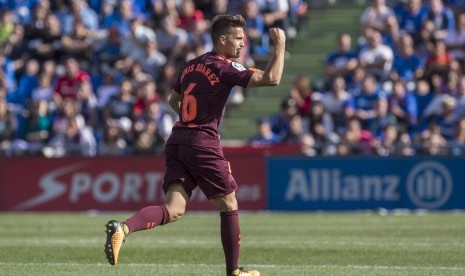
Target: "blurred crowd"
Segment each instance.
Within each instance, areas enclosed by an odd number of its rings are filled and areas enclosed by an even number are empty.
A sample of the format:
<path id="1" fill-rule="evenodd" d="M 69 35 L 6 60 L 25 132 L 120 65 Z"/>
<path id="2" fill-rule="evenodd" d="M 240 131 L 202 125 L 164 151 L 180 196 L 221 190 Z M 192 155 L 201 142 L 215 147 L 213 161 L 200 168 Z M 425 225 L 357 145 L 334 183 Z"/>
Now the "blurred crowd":
<path id="1" fill-rule="evenodd" d="M 213 49 L 209 31 L 210 23 L 214 15 L 223 13 L 242 14 L 246 21 L 246 49 L 237 62 L 253 67 L 256 56 L 266 55 L 270 48 L 267 30 L 271 27 L 282 27 L 291 41 L 296 35 L 300 22 L 307 12 L 306 2 L 298 0 L 72 0 L 0 0 L 0 156 L 26 155 L 55 157 L 81 155 L 88 156 L 161 154 L 166 140 L 177 117 L 166 102 L 180 69 L 188 60 Z M 237 103 L 244 99 L 241 89 L 235 89 L 231 95 L 231 101 Z"/>
<path id="2" fill-rule="evenodd" d="M 352 154 L 388 156 L 437 155 L 465 155 L 465 0 L 412 0 L 398 1 L 388 6 L 384 0 L 373 0 L 360 16 L 361 36 L 355 39 L 345 32 L 336 37 L 336 50 L 328 54 L 324 68 L 327 79 L 320 82 L 310 80 L 306 75 L 297 76 L 288 96 L 282 103 L 280 112 L 258 122 L 258 135 L 250 140 L 252 145 L 266 145 L 282 143 L 299 144 L 303 153 L 308 156 L 323 155 L 348 155 Z"/>

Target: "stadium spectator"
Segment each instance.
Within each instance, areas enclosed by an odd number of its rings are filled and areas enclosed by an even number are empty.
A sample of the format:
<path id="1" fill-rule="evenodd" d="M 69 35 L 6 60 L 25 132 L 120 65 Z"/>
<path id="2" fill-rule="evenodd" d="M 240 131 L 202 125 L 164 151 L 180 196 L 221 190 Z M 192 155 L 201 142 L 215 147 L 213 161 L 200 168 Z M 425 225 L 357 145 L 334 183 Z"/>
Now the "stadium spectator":
<path id="1" fill-rule="evenodd" d="M 152 78 L 156 80 L 159 76 L 164 64 L 166 64 L 167 59 L 165 55 L 159 51 L 156 40 L 150 40 L 145 43 L 145 50 L 143 54 L 142 59 L 140 60 L 142 68 L 143 68 L 144 72 L 148 73 Z"/>
<path id="2" fill-rule="evenodd" d="M 465 13 L 463 13 L 458 16 L 455 28 L 451 30 L 448 30 L 447 34 L 445 37 L 444 42 L 447 46 L 447 50 L 453 58 L 459 62 L 461 66 L 462 72 L 465 72 Z"/>
<path id="3" fill-rule="evenodd" d="M 332 83 L 332 87 L 331 92 L 321 94 L 321 102 L 326 110 L 331 116 L 334 123 L 334 129 L 336 133 L 341 134 L 345 131 L 346 127 L 347 118 L 349 117 L 346 111 L 346 108 L 352 96 L 345 90 L 345 80 L 341 77 L 336 77 Z"/>
<path id="4" fill-rule="evenodd" d="M 305 156 L 309 156 L 309 157 L 318 155 L 315 149 L 315 142 L 312 136 L 308 133 L 304 133 L 304 134 L 300 136 L 299 144 L 300 148 L 300 152 Z"/>
<path id="5" fill-rule="evenodd" d="M 417 81 L 415 92 L 415 96 L 417 104 L 418 124 L 417 131 L 421 131 L 425 129 L 428 124 L 430 116 L 432 112 L 431 109 L 432 103 L 436 96 L 432 91 L 428 83 L 424 80 Z"/>
<path id="6" fill-rule="evenodd" d="M 303 75 L 299 75 L 295 77 L 295 78 L 292 84 L 291 89 L 289 93 L 289 97 L 295 101 L 298 107 L 299 113 L 302 115 L 306 114 L 310 111 L 311 105 L 312 90 L 311 89 L 310 80 L 307 76 Z"/>
<path id="7" fill-rule="evenodd" d="M 465 154 L 465 117 L 461 119 L 460 119 L 456 126 L 456 131 L 453 140 L 450 142 L 451 154 L 455 156 L 464 156 Z"/>
<path id="8" fill-rule="evenodd" d="M 121 43 L 121 47 L 120 52 L 123 56 L 127 57 L 134 61 L 141 63 L 147 57 L 146 50 L 146 44 L 151 41 L 156 41 L 156 36 L 154 31 L 148 27 L 143 25 L 141 19 L 136 17 L 129 20 L 129 30 L 127 34 L 123 36 Z"/>
<path id="9" fill-rule="evenodd" d="M 283 29 L 287 34 L 289 30 L 288 27 L 289 27 L 287 19 L 289 10 L 289 4 L 287 0 L 268 0 L 264 1 L 258 1 L 260 10 L 263 15 L 263 19 L 265 24 L 265 32 L 267 32 L 269 28 L 277 27 Z"/>
<path id="10" fill-rule="evenodd" d="M 325 74 L 331 78 L 334 78 L 339 76 L 343 76 L 347 82 L 351 82 L 352 80 L 351 76 L 358 64 L 357 54 L 351 51 L 351 39 L 350 35 L 346 33 L 343 33 L 338 36 L 337 40 L 338 44 L 338 50 L 329 54 L 326 59 L 325 66 Z"/>
<path id="11" fill-rule="evenodd" d="M 447 51 L 445 43 L 439 40 L 435 42 L 435 48 L 434 52 L 428 58 L 425 65 L 425 72 L 424 74 L 426 78 L 431 78 L 433 74 L 437 74 L 446 80 L 451 69 L 451 65 L 453 62 L 453 58 Z"/>
<path id="12" fill-rule="evenodd" d="M 455 24 L 455 19 L 452 10 L 444 6 L 443 0 L 429 0 L 429 4 L 428 6 L 429 8 L 426 19 L 434 23 L 435 29 L 435 33 L 434 35 L 436 39 L 444 39 L 448 31 L 454 30 Z"/>
<path id="13" fill-rule="evenodd" d="M 397 147 L 398 135 L 399 134 L 396 125 L 392 124 L 388 124 L 383 127 L 382 132 L 382 133 L 379 139 L 375 144 L 376 150 L 378 155 L 383 156 L 397 155 L 398 149 Z"/>
<path id="14" fill-rule="evenodd" d="M 455 94 L 455 98 L 457 103 L 457 107 L 455 109 L 455 118 L 459 119 L 465 117 L 465 76 L 461 76 L 457 84 L 457 86 Z"/>
<path id="15" fill-rule="evenodd" d="M 104 122 L 108 123 L 111 126 L 116 126 L 128 136 L 132 133 L 130 133 L 132 126 L 132 118 L 134 103 L 134 89 L 130 79 L 124 79 L 120 84 L 120 88 L 118 94 L 110 98 L 110 99 L 104 110 L 103 116 Z"/>
<path id="16" fill-rule="evenodd" d="M 158 134 L 162 139 L 162 140 L 166 141 L 170 135 L 175 122 L 173 118 L 170 114 L 163 111 L 160 106 L 157 102 L 151 104 L 146 112 L 145 120 L 146 128 L 151 124 L 154 123 L 156 124 L 156 130 Z"/>
<path id="17" fill-rule="evenodd" d="M 406 7 L 402 7 L 396 10 L 396 16 L 399 22 L 400 30 L 405 32 L 412 36 L 415 43 L 420 41 L 420 33 L 428 11 L 426 6 L 423 5 L 422 0 L 408 0 L 408 3 Z"/>
<path id="18" fill-rule="evenodd" d="M 121 45 L 122 41 L 121 37 L 117 28 L 108 29 L 106 38 L 104 38 L 100 45 L 95 45 L 93 54 L 93 58 L 97 64 L 101 64 L 101 66 L 112 66 L 119 60 L 123 58 L 121 51 Z"/>
<path id="19" fill-rule="evenodd" d="M 126 140 L 124 138 L 123 132 L 116 126 L 107 124 L 104 129 L 103 136 L 98 146 L 98 154 L 101 156 L 119 156 L 128 154 L 128 149 Z"/>
<path id="20" fill-rule="evenodd" d="M 81 21 L 85 28 L 87 29 L 94 30 L 98 29 L 99 25 L 99 20 L 98 16 L 95 11 L 91 9 L 88 5 L 86 1 L 82 0 L 71 0 L 71 8 L 73 19 L 73 24 L 75 24 L 75 22 Z"/>
<path id="21" fill-rule="evenodd" d="M 415 53 L 414 48 L 413 41 L 410 35 L 405 34 L 400 37 L 399 44 L 399 50 L 395 56 L 391 73 L 391 79 L 395 81 L 400 80 L 405 82 L 412 81 L 419 78 L 423 76 L 423 65 L 419 56 Z"/>
<path id="22" fill-rule="evenodd" d="M 265 31 L 264 19 L 262 15 L 259 10 L 258 3 L 254 0 L 247 0 L 243 5 L 243 11 L 244 17 L 246 24 L 244 30 L 250 45 L 250 50 L 252 55 L 257 54 L 262 55 L 268 53 L 268 44 L 269 40 L 268 36 Z"/>
<path id="23" fill-rule="evenodd" d="M 162 68 L 158 79 L 157 80 L 158 86 L 161 90 L 165 90 L 170 91 L 174 84 L 176 80 L 176 75 L 177 71 L 176 64 L 172 61 L 168 59 L 167 61 Z"/>
<path id="24" fill-rule="evenodd" d="M 181 6 L 179 17 L 178 26 L 179 27 L 187 31 L 188 32 L 192 32 L 194 29 L 195 23 L 199 21 L 204 21 L 204 15 L 202 11 L 198 9 L 196 9 L 196 5 L 193 0 L 183 0 Z"/>
<path id="25" fill-rule="evenodd" d="M 84 156 L 96 156 L 96 140 L 91 130 L 86 125 L 84 117 L 78 113 L 78 108 L 74 99 L 68 98 L 63 101 L 63 113 L 57 116 L 53 122 L 52 133 L 52 137 L 48 144 L 50 146 L 45 149 L 44 154 L 48 157 L 57 157 L 81 155 Z"/>
<path id="26" fill-rule="evenodd" d="M 384 34 L 387 30 L 387 21 L 389 17 L 394 17 L 394 13 L 390 7 L 386 6 L 385 0 L 374 0 L 371 7 L 368 7 L 363 13 L 361 17 L 361 22 L 364 27 L 368 27 L 376 29 Z"/>
<path id="27" fill-rule="evenodd" d="M 24 128 L 24 137 L 19 137 L 26 141 L 28 146 L 27 147 L 28 151 L 33 155 L 38 154 L 47 143 L 51 137 L 51 133 L 53 121 L 53 115 L 49 111 L 49 102 L 43 100 L 39 100 L 31 105 L 29 115 L 27 116 Z"/>
<path id="28" fill-rule="evenodd" d="M 15 76 L 16 71 L 17 67 L 14 61 L 11 60 L 5 55 L 2 47 L 0 47 L 0 87 L 5 87 L 6 91 L 7 94 L 14 93 L 16 90 L 17 84 Z"/>
<path id="29" fill-rule="evenodd" d="M 383 98 L 379 98 L 377 102 L 376 103 L 376 115 L 373 119 L 369 127 L 370 132 L 377 138 L 381 137 L 384 127 L 390 124 L 397 125 L 397 121 L 395 116 L 390 113 L 389 112 L 389 104 L 387 99 Z"/>
<path id="30" fill-rule="evenodd" d="M 5 0 L 0 2 L 0 9 L 12 11 L 13 14 L 17 21 L 21 24 L 25 24 L 29 23 L 32 19 L 32 15 L 31 8 L 35 7 L 39 1 L 37 0 L 24 0 L 20 1 L 14 0 Z"/>
<path id="31" fill-rule="evenodd" d="M 347 113 L 349 116 L 353 114 L 360 119 L 361 124 L 364 129 L 368 127 L 371 123 L 372 119 L 376 117 L 376 104 L 379 98 L 385 97 L 384 91 L 378 89 L 376 81 L 373 76 L 367 75 L 363 81 L 361 93 L 353 98 L 348 103 L 348 107 Z"/>
<path id="32" fill-rule="evenodd" d="M 52 77 L 45 73 L 45 72 L 41 72 L 38 78 L 38 86 L 32 89 L 31 96 L 31 100 L 33 104 L 38 102 L 41 101 L 45 101 L 49 103 L 53 102 L 53 92 L 52 81 Z"/>
<path id="33" fill-rule="evenodd" d="M 334 130 L 334 123 L 330 114 L 325 110 L 324 106 L 319 99 L 315 99 L 315 100 L 311 108 L 311 111 L 308 116 L 308 126 L 309 132 L 315 140 L 316 149 L 318 153 L 322 153 L 325 145 L 329 142 L 333 144 L 339 141 L 339 137 Z"/>
<path id="34" fill-rule="evenodd" d="M 165 140 L 160 134 L 157 130 L 157 125 L 155 121 L 150 121 L 147 126 L 142 132 L 138 134 L 134 144 L 134 148 L 133 155 L 160 155 L 163 153 L 163 149 L 165 144 Z"/>
<path id="35" fill-rule="evenodd" d="M 61 55 L 62 51 L 62 43 L 61 41 L 62 37 L 62 33 L 60 24 L 56 16 L 52 14 L 48 14 L 45 18 L 44 26 L 42 30 L 34 30 L 34 34 L 38 34 L 35 38 L 31 39 L 28 46 L 30 51 L 33 57 L 41 62 L 51 59 L 58 61 Z"/>
<path id="36" fill-rule="evenodd" d="M 211 51 L 212 47 L 213 47 L 211 37 L 207 31 L 208 27 L 208 22 L 204 20 L 199 20 L 194 22 L 194 26 L 192 31 L 188 33 L 188 41 L 186 47 L 185 59 L 190 60 L 206 52 Z"/>
<path id="37" fill-rule="evenodd" d="M 82 82 L 91 82 L 90 76 L 88 73 L 80 69 L 78 62 L 75 58 L 71 57 L 66 57 L 64 60 L 65 71 L 65 75 L 59 78 L 56 85 L 54 89 L 54 99 L 60 109 L 62 105 L 63 100 L 69 98 L 73 99 L 77 99 L 78 94 L 80 86 Z"/>
<path id="38" fill-rule="evenodd" d="M 0 98 L 0 156 L 5 155 L 11 155 L 11 145 L 16 137 L 17 127 L 18 129 L 18 124 L 16 116 L 8 109 L 8 105 L 5 99 Z"/>
<path id="39" fill-rule="evenodd" d="M 341 140 L 342 143 L 338 146 L 337 151 L 341 151 L 345 154 L 366 155 L 371 155 L 373 152 L 373 146 L 374 138 L 372 134 L 367 130 L 362 129 L 360 121 L 355 117 L 348 119 L 348 125 L 347 130 L 343 136 Z M 349 149 L 343 149 L 348 145 Z"/>
<path id="40" fill-rule="evenodd" d="M 17 67 L 22 67 L 23 60 L 27 60 L 29 55 L 27 52 L 28 50 L 28 42 L 25 38 L 25 26 L 18 24 L 16 24 L 12 34 L 10 36 L 8 41 L 3 44 L 3 51 L 4 55 L 8 56 L 10 59 L 15 61 Z"/>
<path id="41" fill-rule="evenodd" d="M 82 21 L 78 19 L 73 20 L 72 32 L 68 35 L 63 35 L 61 39 L 61 50 L 64 55 L 71 56 L 79 60 L 89 60 L 91 56 L 91 49 L 93 42 L 93 38 L 90 30 L 86 28 L 86 27 Z"/>
<path id="42" fill-rule="evenodd" d="M 389 112 L 395 117 L 399 127 L 400 131 L 406 132 L 410 131 L 416 127 L 418 114 L 416 98 L 412 93 L 406 91 L 405 84 L 401 81 L 394 82 L 392 94 L 388 97 L 389 105 Z"/>
<path id="43" fill-rule="evenodd" d="M 54 14 L 57 18 L 60 23 L 61 28 L 64 35 L 69 35 L 72 33 L 73 23 L 76 19 L 80 21 L 82 20 L 79 18 L 74 18 L 71 8 L 67 0 L 56 0 L 54 4 L 55 8 L 53 12 Z"/>
<path id="44" fill-rule="evenodd" d="M 134 18 L 135 15 L 132 9 L 132 4 L 131 0 L 121 0 L 118 4 L 118 8 L 110 15 L 104 18 L 102 23 L 102 27 L 108 29 L 113 27 L 118 29 L 120 35 L 124 37 L 130 33 L 130 20 Z"/>
<path id="45" fill-rule="evenodd" d="M 4 11 L 0 11 L 0 44 L 2 44 L 10 40 L 10 38 L 12 35 L 14 31 L 15 25 L 14 21 L 13 14 L 10 10 L 2 10 Z"/>
<path id="46" fill-rule="evenodd" d="M 292 99 L 286 99 L 281 102 L 281 108 L 280 113 L 274 114 L 270 117 L 270 123 L 271 129 L 274 134 L 278 135 L 279 139 L 282 140 L 286 136 L 289 131 L 290 127 L 289 125 L 292 117 L 298 114 L 298 107 L 296 102 Z"/>
<path id="47" fill-rule="evenodd" d="M 305 134 L 307 128 L 304 126 L 304 122 L 301 116 L 297 115 L 292 117 L 289 123 L 289 131 L 286 135 L 282 140 L 281 142 L 289 144 L 298 144 L 301 140 L 301 136 Z"/>
<path id="48" fill-rule="evenodd" d="M 272 131 L 270 123 L 267 119 L 261 119 L 257 121 L 257 135 L 251 138 L 250 139 L 249 144 L 253 146 L 266 146 L 280 143 L 281 142 L 281 138 L 276 134 Z"/>
<path id="49" fill-rule="evenodd" d="M 381 35 L 379 31 L 373 30 L 372 35 L 368 37 L 367 46 L 360 51 L 359 56 L 359 64 L 365 69 L 367 73 L 376 76 L 379 80 L 383 81 L 387 80 L 392 67 L 393 59 L 393 53 L 392 49 L 382 43 L 382 39 Z"/>
<path id="50" fill-rule="evenodd" d="M 399 29 L 399 24 L 396 18 L 392 16 L 387 18 L 386 23 L 386 30 L 382 35 L 383 44 L 391 48 L 395 51 L 397 46 L 398 45 L 401 33 Z"/>
<path id="51" fill-rule="evenodd" d="M 448 153 L 447 142 L 445 138 L 441 135 L 439 126 L 433 123 L 429 125 L 428 129 L 422 132 L 420 138 L 420 144 L 419 142 L 420 148 L 418 153 L 425 155 L 432 156 L 445 155 Z"/>
<path id="52" fill-rule="evenodd" d="M 48 8 L 44 4 L 40 2 L 33 6 L 33 11 L 31 20 L 29 21 L 25 24 L 26 28 L 26 36 L 30 39 L 32 39 L 39 38 L 45 34 L 47 16 L 49 12 Z"/>
<path id="53" fill-rule="evenodd" d="M 119 92 L 119 88 L 115 80 L 115 77 L 113 72 L 108 68 L 104 70 L 102 70 L 102 80 L 101 84 L 97 87 L 96 93 L 98 104 L 97 104 L 99 109 L 104 109 L 104 108 L 107 104 L 110 98 L 115 95 Z"/>
<path id="54" fill-rule="evenodd" d="M 442 101 L 442 112 L 435 118 L 435 122 L 440 129 L 440 133 L 446 140 L 450 141 L 454 137 L 456 129 L 457 118 L 455 117 L 455 113 L 454 111 L 457 105 L 455 98 L 451 96 L 445 96 Z"/>
<path id="55" fill-rule="evenodd" d="M 26 106 L 28 102 L 31 97 L 32 91 L 34 89 L 38 86 L 38 75 L 40 67 L 36 59 L 31 59 L 26 62 L 25 71 L 20 77 L 18 83 L 17 89 L 15 92 L 8 94 L 7 98 L 9 103 L 13 103 L 18 104 L 22 106 Z"/>
<path id="56" fill-rule="evenodd" d="M 187 32 L 180 28 L 175 26 L 175 21 L 171 16 L 167 15 L 162 18 L 161 24 L 161 28 L 156 29 L 156 37 L 159 50 L 166 56 L 170 58 L 178 57 L 183 49 L 187 42 Z"/>
<path id="57" fill-rule="evenodd" d="M 79 112 L 83 117 L 87 126 L 93 130 L 97 128 L 98 121 L 97 106 L 98 102 L 94 91 L 90 82 L 81 82 L 79 88 L 77 96 L 77 100 L 76 102 Z"/>

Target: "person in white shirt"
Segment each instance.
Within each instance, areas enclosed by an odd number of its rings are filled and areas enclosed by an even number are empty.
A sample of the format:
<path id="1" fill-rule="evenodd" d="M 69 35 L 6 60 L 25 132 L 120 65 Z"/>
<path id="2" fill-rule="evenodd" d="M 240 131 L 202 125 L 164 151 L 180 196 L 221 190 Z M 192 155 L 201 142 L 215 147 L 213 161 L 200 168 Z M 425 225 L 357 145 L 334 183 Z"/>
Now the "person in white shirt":
<path id="1" fill-rule="evenodd" d="M 382 38 L 380 32 L 374 29 L 372 35 L 368 37 L 367 46 L 360 51 L 359 58 L 359 62 L 361 66 L 365 69 L 367 73 L 375 76 L 382 81 L 386 80 L 392 67 L 394 55 L 392 49 L 386 45 L 382 44 Z"/>
<path id="2" fill-rule="evenodd" d="M 386 6 L 385 0 L 374 0 L 372 6 L 367 8 L 364 12 L 361 17 L 361 22 L 364 27 L 370 27 L 378 30 L 383 32 L 387 31 L 387 21 L 389 17 L 394 17 L 394 13 L 390 7 Z"/>

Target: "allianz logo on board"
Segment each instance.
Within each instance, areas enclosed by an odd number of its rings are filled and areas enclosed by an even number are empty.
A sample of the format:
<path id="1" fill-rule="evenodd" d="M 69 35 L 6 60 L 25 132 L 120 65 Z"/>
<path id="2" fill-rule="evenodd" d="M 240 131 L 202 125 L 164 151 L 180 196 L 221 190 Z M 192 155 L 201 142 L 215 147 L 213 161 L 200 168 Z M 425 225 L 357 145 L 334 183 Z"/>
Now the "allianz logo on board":
<path id="1" fill-rule="evenodd" d="M 355 202 L 368 201 L 398 201 L 401 196 L 399 187 L 401 182 L 400 176 L 396 174 L 387 174 L 383 175 L 375 174 L 343 174 L 340 169 L 330 169 L 326 168 L 318 169 L 311 169 L 307 170 L 299 168 L 289 169 L 289 180 L 284 195 L 285 200 L 289 202 L 299 199 L 303 201 L 351 201 Z M 431 209 L 438 208 L 445 204 L 451 195 L 453 187 L 452 178 L 448 169 L 438 162 L 430 161 L 426 161 L 418 164 L 411 169 L 407 177 L 407 194 L 412 203 L 419 208 L 427 208 Z"/>
<path id="2" fill-rule="evenodd" d="M 448 169 L 440 163 L 432 161 L 426 161 L 418 164 L 411 170 L 407 178 L 407 192 L 410 199 L 417 207 L 430 209 L 439 208 L 447 202 L 452 192 L 453 186 L 452 178 Z"/>

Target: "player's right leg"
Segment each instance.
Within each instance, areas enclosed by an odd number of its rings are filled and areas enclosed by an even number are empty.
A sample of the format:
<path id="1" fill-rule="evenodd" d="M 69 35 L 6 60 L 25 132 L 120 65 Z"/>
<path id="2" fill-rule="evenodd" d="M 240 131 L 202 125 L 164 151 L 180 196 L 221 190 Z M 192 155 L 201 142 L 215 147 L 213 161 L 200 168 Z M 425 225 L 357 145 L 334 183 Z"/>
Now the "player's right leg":
<path id="1" fill-rule="evenodd" d="M 120 222 L 115 220 L 110 220 L 106 225 L 107 240 L 105 246 L 105 252 L 108 262 L 112 265 L 116 265 L 121 247 L 125 239 L 129 234 L 137 231 L 146 230 L 178 220 L 184 214 L 189 198 L 189 197 L 182 184 L 178 182 L 169 183 L 165 197 L 166 199 L 164 205 L 157 205 L 145 207 L 124 222 Z"/>

